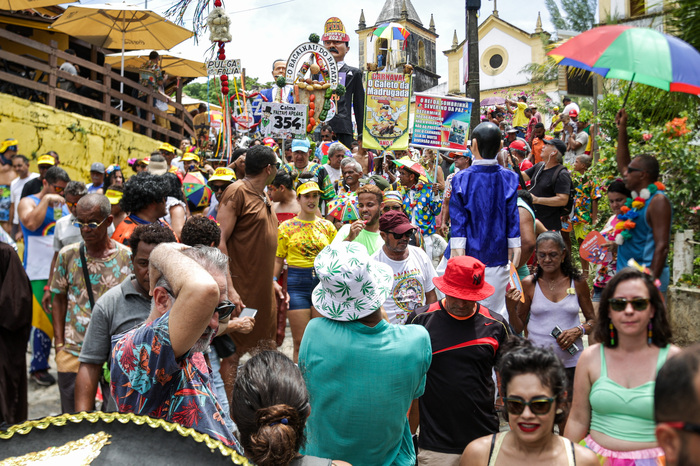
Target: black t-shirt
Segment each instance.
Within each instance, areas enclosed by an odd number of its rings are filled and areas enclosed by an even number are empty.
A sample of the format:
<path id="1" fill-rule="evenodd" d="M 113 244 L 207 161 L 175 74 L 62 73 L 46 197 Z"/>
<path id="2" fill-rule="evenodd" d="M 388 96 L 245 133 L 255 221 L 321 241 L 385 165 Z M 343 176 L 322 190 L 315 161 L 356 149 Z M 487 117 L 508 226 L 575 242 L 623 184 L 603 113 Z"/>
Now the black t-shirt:
<path id="1" fill-rule="evenodd" d="M 480 437 L 498 432 L 499 424 L 494 405 L 495 387 L 492 378 L 492 370 L 499 355 L 500 348 L 509 335 L 508 327 L 503 317 L 478 304 L 475 315 L 462 321 L 447 313 L 442 302 L 438 301 L 408 322 L 424 326 L 430 334 L 433 358 L 427 375 L 424 395 L 419 399 L 420 423 L 419 447 L 443 453 L 461 454 L 470 442 Z"/>
<path id="2" fill-rule="evenodd" d="M 553 180 L 554 174 L 561 168 L 561 164 L 548 169 L 544 169 L 544 162 L 540 162 L 524 172 L 530 177 L 531 181 L 529 190 L 531 194 L 538 197 L 547 198 L 553 197 L 561 193 L 569 195 L 572 181 L 568 170 L 564 168 L 560 172 L 556 180 Z M 553 207 L 539 204 L 534 204 L 535 210 L 536 218 L 542 222 L 547 229 L 557 231 L 561 230 L 561 218 L 564 206 Z"/>
<path id="3" fill-rule="evenodd" d="M 38 194 L 42 190 L 43 186 L 41 179 L 37 177 L 32 179 L 25 184 L 22 191 L 20 199 L 21 199 L 30 195 Z"/>

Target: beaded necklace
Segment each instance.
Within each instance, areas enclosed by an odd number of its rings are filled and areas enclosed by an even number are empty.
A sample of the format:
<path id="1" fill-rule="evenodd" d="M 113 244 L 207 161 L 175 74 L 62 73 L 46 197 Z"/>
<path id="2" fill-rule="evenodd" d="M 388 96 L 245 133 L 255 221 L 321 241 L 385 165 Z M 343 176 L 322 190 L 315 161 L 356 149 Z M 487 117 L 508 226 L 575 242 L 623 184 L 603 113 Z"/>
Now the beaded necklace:
<path id="1" fill-rule="evenodd" d="M 650 198 L 658 192 L 663 192 L 666 188 L 664 184 L 658 181 L 651 184 L 647 188 L 643 189 L 638 193 L 632 190 L 631 197 L 627 199 L 625 205 L 621 208 L 621 212 L 617 217 L 619 221 L 615 226 L 614 237 L 616 244 L 621 245 L 627 240 L 632 237 L 632 231 L 636 226 L 635 220 L 639 217 L 639 212 L 643 209 Z"/>

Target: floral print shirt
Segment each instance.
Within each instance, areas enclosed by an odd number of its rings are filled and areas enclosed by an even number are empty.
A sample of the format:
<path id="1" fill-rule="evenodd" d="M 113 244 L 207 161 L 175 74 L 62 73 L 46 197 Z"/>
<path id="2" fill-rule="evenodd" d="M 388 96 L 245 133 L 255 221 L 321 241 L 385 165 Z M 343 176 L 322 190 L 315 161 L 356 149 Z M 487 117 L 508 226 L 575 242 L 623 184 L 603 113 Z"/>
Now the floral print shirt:
<path id="1" fill-rule="evenodd" d="M 433 195 L 432 184 L 425 184 L 421 182 L 415 185 L 411 188 L 402 187 L 400 191 L 403 197 L 403 206 L 412 223 L 420 229 L 423 235 L 430 236 L 436 232 L 436 224 L 435 220 L 441 211 L 442 201 L 438 194 Z"/>
<path id="2" fill-rule="evenodd" d="M 140 70 L 140 77 L 139 84 L 145 87 L 158 91 L 163 84 L 164 74 L 159 64 L 148 60 Z M 147 94 L 146 93 L 139 91 L 138 96 L 140 98 Z"/>
<path id="3" fill-rule="evenodd" d="M 56 267 L 50 287 L 52 293 L 67 295 L 67 304 L 65 322 L 65 351 L 78 358 L 92 313 L 83 271 L 79 248 L 82 243 L 74 243 L 61 249 L 57 258 Z M 110 289 L 119 285 L 132 274 L 130 249 L 112 240 L 113 253 L 105 259 L 97 259 L 86 253 L 87 267 L 95 302 Z"/>
<path id="4" fill-rule="evenodd" d="M 576 184 L 573 215 L 570 222 L 575 223 L 591 224 L 592 201 L 600 199 L 602 196 L 601 187 L 593 180 L 588 178 L 586 174 L 582 175 L 576 172 L 572 174 L 572 182 Z"/>
<path id="5" fill-rule="evenodd" d="M 111 373 L 111 392 L 120 413 L 132 413 L 166 420 L 196 430 L 237 449 L 240 454 L 242 449 L 225 424 L 224 413 L 213 392 L 210 377 L 210 370 L 201 352 L 190 352 L 176 359 L 169 335 L 169 310 L 161 317 L 121 335 L 112 336 Z"/>

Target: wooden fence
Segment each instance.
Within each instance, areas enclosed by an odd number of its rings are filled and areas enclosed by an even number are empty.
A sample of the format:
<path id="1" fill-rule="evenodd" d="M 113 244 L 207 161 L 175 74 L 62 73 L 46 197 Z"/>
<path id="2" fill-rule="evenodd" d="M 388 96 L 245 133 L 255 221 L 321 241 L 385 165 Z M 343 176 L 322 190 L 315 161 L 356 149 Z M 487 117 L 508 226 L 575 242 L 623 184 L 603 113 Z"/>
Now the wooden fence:
<path id="1" fill-rule="evenodd" d="M 177 147 L 181 138 L 194 136 L 191 117 L 180 102 L 182 89 L 178 87 L 175 100 L 168 103 L 176 110 L 174 114 L 158 111 L 153 104 L 153 100 L 158 94 L 130 79 L 114 72 L 110 65 L 101 66 L 59 50 L 54 40 L 47 45 L 0 28 L 0 92 L 43 103 L 61 110 L 66 110 L 118 124 L 120 116 L 123 121 L 132 121 L 134 129 L 139 127 L 146 136 L 172 143 Z M 17 55 L 5 49 L 11 41 L 48 55 L 48 62 L 30 54 Z M 90 79 L 73 75 L 59 69 L 58 59 L 66 60 L 84 70 L 90 70 Z M 167 129 L 152 122 L 154 114 L 170 121 L 171 129 Z M 139 92 L 146 92 L 147 98 L 145 102 L 134 96 Z M 120 85 L 123 81 L 124 94 L 120 92 Z M 73 93 L 65 88 L 74 88 Z M 143 118 L 138 115 L 141 109 Z"/>

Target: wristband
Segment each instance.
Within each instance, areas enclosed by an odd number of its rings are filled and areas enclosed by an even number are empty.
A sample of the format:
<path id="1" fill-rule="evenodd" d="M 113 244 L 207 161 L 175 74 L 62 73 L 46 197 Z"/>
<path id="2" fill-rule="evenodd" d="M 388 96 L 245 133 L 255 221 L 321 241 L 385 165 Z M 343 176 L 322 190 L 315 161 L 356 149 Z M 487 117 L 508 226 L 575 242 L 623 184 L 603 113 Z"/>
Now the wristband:
<path id="1" fill-rule="evenodd" d="M 50 289 L 49 285 L 45 285 L 43 289 L 46 293 L 46 291 L 50 291 Z"/>
<path id="2" fill-rule="evenodd" d="M 580 328 L 582 332 L 582 336 L 585 335 L 586 335 L 586 331 L 584 325 L 582 324 L 578 326 L 579 330 Z"/>
<path id="3" fill-rule="evenodd" d="M 274 276 L 273 275 L 273 280 L 274 282 L 278 282 L 278 277 Z"/>

